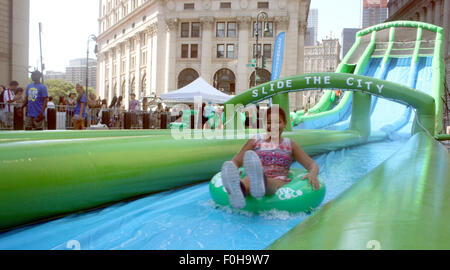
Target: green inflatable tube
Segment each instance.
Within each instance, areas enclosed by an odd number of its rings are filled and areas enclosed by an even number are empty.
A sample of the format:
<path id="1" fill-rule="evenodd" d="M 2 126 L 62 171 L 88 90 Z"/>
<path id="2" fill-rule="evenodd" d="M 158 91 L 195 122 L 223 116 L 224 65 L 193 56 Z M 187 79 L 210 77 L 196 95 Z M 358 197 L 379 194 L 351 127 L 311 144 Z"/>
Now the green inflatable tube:
<path id="1" fill-rule="evenodd" d="M 320 205 L 325 196 L 326 190 L 325 185 L 320 181 L 321 186 L 319 190 L 313 190 L 312 186 L 308 184 L 308 180 L 302 180 L 302 177 L 308 173 L 306 170 L 291 168 L 290 170 L 289 177 L 293 180 L 281 188 L 273 195 L 265 196 L 261 199 L 257 199 L 251 196 L 246 196 L 246 206 L 241 210 L 255 213 L 273 210 L 286 211 L 293 213 L 300 212 L 309 212 Z M 221 173 L 219 172 L 214 176 L 210 182 L 209 188 L 211 196 L 216 204 L 224 206 L 230 206 L 228 196 L 222 183 Z M 245 172 L 243 168 L 240 168 L 241 179 L 245 177 Z"/>

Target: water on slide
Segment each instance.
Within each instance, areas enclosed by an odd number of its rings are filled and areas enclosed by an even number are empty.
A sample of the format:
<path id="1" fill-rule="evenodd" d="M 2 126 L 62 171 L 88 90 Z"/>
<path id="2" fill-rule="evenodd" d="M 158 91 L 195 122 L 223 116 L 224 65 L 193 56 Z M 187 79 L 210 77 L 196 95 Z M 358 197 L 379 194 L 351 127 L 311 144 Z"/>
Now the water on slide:
<path id="1" fill-rule="evenodd" d="M 209 194 L 208 182 L 197 185 L 152 195 L 135 201 L 118 203 L 106 208 L 69 216 L 55 220 L 21 228 L 0 234 L 0 249 L 16 249 L 61 250 L 75 248 L 101 250 L 117 249 L 122 250 L 178 250 L 182 249 L 193 250 L 211 249 L 226 250 L 262 250 L 307 217 L 306 213 L 290 214 L 286 212 L 271 211 L 259 215 L 233 210 L 229 207 L 220 207 L 214 204 Z M 322 205 L 335 198 L 395 152 L 405 142 L 399 141 L 373 143 L 332 152 L 314 157 L 320 168 L 319 177 L 326 183 L 327 193 Z M 296 162 L 293 167 L 301 167 Z"/>
<path id="2" fill-rule="evenodd" d="M 129 202 L 121 202 L 106 208 L 73 215 L 51 221 L 24 227 L 0 234 L 0 249 L 70 249 L 74 248 L 99 250 L 120 249 L 178 250 L 183 249 L 192 250 L 213 249 L 226 250 L 239 249 L 244 250 L 263 249 L 307 217 L 305 213 L 293 214 L 277 211 L 271 211 L 259 215 L 233 210 L 229 207 L 220 207 L 214 204 L 209 194 L 208 183 L 193 186 L 160 193 Z M 334 151 L 313 157 L 320 167 L 319 178 L 323 180 L 327 188 L 326 196 L 321 206 L 334 199 L 394 153 L 402 146 L 409 136 L 405 135 L 393 140 L 388 140 Z M 431 70 L 427 65 L 431 60 L 421 59 L 423 64 L 418 73 L 429 77 Z M 388 111 L 381 111 L 371 116 L 384 120 L 393 118 Z M 409 130 L 404 128 L 400 131 L 408 134 Z M 299 163 L 294 163 L 293 167 L 300 167 Z"/>
<path id="3" fill-rule="evenodd" d="M 367 66 L 364 72 L 363 73 L 364 76 L 366 76 L 383 79 L 382 76 L 382 58 L 370 58 Z M 353 101 L 349 101 L 349 105 L 348 112 L 340 121 L 323 128 L 323 129 L 332 130 L 345 130 L 349 128 L 351 113 L 351 102 Z"/>

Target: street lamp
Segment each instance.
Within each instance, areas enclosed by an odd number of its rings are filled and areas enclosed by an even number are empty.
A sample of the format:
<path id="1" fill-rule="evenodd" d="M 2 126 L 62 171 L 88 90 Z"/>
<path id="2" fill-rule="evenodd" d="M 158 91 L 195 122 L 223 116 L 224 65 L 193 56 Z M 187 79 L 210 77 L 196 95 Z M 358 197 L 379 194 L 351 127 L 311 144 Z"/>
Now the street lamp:
<path id="1" fill-rule="evenodd" d="M 266 33 L 270 31 L 267 23 L 268 15 L 266 12 L 262 11 L 260 11 L 256 17 L 256 21 L 255 34 L 256 38 L 255 55 L 256 60 L 255 71 L 255 87 L 257 84 L 257 72 L 259 67 L 258 66 L 258 60 L 261 55 L 260 51 L 262 50 L 262 46 L 258 51 L 259 39 L 259 21 L 264 22 L 264 33 Z"/>
<path id="2" fill-rule="evenodd" d="M 95 35 L 91 34 L 92 35 L 89 35 L 87 43 L 87 50 L 86 67 L 86 100 L 88 100 L 88 94 L 89 76 L 89 44 L 92 39 L 95 42 L 97 42 L 97 38 Z M 97 53 L 97 43 L 94 50 L 95 53 Z"/>

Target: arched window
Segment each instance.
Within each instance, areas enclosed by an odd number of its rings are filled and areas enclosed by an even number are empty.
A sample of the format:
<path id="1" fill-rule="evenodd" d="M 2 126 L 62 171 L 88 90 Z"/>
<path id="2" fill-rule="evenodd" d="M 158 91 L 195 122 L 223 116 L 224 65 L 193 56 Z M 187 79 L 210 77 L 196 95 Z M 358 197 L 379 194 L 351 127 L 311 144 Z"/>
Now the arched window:
<path id="1" fill-rule="evenodd" d="M 255 71 L 251 73 L 250 80 L 249 84 L 250 88 L 255 87 L 253 86 L 258 85 L 267 82 L 271 80 L 271 73 L 268 71 L 264 69 L 258 69 L 257 73 L 256 84 L 255 83 Z"/>
<path id="2" fill-rule="evenodd" d="M 128 94 L 135 93 L 135 78 L 133 77 L 130 84 L 130 90 Z"/>
<path id="3" fill-rule="evenodd" d="M 141 81 L 141 86 L 140 93 L 139 97 L 141 98 L 144 97 L 146 89 L 146 83 L 147 79 L 146 78 L 146 74 L 144 74 Z"/>
<path id="4" fill-rule="evenodd" d="M 199 76 L 198 72 L 193 69 L 189 68 L 187 68 L 183 70 L 179 73 L 178 80 L 177 88 L 179 89 L 187 85 L 196 80 Z"/>
<path id="5" fill-rule="evenodd" d="M 104 91 L 104 95 L 105 99 L 107 99 L 108 101 L 109 97 L 109 83 L 110 82 L 106 81 L 105 86 L 106 86 Z"/>
<path id="6" fill-rule="evenodd" d="M 114 81 L 113 91 L 114 95 L 115 95 L 119 94 L 117 92 L 117 83 Z"/>
<path id="7" fill-rule="evenodd" d="M 125 90 L 126 86 L 126 82 L 124 80 L 121 85 L 121 94 L 119 95 L 124 96 L 125 96 L 125 92 L 126 88 Z"/>
<path id="8" fill-rule="evenodd" d="M 232 71 L 228 69 L 224 68 L 217 71 L 214 76 L 214 84 L 213 86 L 217 89 L 225 93 L 225 94 L 234 95 L 236 90 L 235 88 L 236 84 L 236 78 L 233 72 L 234 71 Z"/>

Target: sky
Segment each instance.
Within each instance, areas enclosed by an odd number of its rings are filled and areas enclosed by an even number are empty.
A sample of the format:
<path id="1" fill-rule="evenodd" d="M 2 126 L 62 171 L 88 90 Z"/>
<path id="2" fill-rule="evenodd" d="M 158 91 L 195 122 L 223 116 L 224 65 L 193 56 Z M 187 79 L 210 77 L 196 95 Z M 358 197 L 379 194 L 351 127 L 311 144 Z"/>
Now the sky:
<path id="1" fill-rule="evenodd" d="M 30 39 L 29 64 L 32 68 L 40 66 L 39 25 L 40 21 L 42 24 L 42 53 L 46 71 L 57 71 L 64 72 L 66 67 L 71 59 L 82 58 L 86 57 L 88 36 L 92 34 L 97 35 L 99 27 L 98 23 L 99 7 L 97 0 L 30 0 Z M 331 31 L 335 38 L 341 38 L 341 33 L 343 28 L 359 28 L 361 25 L 361 0 L 311 0 L 311 8 L 319 8 L 319 26 L 318 41 L 329 36 Z M 94 48 L 94 42 L 90 42 L 90 57 L 95 59 Z"/>
<path id="2" fill-rule="evenodd" d="M 98 23 L 99 9 L 97 0 L 30 0 L 30 27 L 29 66 L 35 67 L 40 65 L 39 26 L 40 21 L 42 24 L 42 53 L 46 71 L 58 71 L 65 72 L 65 67 L 68 66 L 70 60 L 78 58 L 86 58 L 88 37 L 92 34 L 98 35 Z M 94 49 L 94 42 L 90 41 L 90 58 L 95 58 Z"/>

